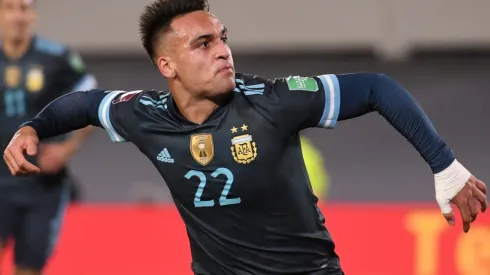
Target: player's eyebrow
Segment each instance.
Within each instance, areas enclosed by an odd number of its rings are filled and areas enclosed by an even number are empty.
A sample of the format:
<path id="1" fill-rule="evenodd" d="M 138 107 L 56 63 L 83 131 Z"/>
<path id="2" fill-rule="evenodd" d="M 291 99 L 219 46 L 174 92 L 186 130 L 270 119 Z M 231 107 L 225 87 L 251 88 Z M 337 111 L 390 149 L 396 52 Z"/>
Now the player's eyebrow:
<path id="1" fill-rule="evenodd" d="M 210 39 L 214 37 L 214 34 L 205 34 L 201 35 L 196 38 L 192 39 L 190 43 L 191 45 L 195 43 L 200 40 L 206 40 Z M 227 34 L 228 30 L 227 28 L 223 26 L 221 33 L 222 36 Z"/>

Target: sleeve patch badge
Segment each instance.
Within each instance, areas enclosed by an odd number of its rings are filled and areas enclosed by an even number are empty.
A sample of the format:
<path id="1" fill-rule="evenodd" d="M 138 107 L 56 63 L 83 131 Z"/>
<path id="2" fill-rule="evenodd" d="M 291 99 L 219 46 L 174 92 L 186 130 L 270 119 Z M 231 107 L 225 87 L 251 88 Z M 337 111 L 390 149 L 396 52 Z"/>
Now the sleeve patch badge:
<path id="1" fill-rule="evenodd" d="M 319 87 L 317 82 L 314 78 L 310 77 L 291 76 L 293 77 L 289 77 L 286 79 L 289 90 L 293 91 L 296 90 L 306 91 L 315 92 L 319 90 Z"/>
<path id="2" fill-rule="evenodd" d="M 143 91 L 144 90 L 135 90 L 137 91 L 133 91 L 127 92 L 123 94 L 117 98 L 112 101 L 112 104 L 118 104 L 116 103 L 126 102 L 132 99 L 134 96 Z"/>

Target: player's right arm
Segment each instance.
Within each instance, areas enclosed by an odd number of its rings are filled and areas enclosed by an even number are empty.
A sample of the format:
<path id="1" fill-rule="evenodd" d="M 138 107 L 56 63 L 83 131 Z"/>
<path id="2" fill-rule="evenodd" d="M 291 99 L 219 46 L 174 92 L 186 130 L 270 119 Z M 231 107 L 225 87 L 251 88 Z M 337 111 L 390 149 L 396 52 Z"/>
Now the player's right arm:
<path id="1" fill-rule="evenodd" d="M 138 136 L 138 122 L 136 119 L 134 97 L 142 91 L 129 92 L 117 91 L 90 90 L 82 92 L 73 92 L 60 97 L 53 101 L 47 106 L 33 119 L 23 124 L 15 134 L 4 152 L 4 159 L 13 176 L 40 172 L 39 168 L 28 162 L 24 156 L 24 151 L 29 155 L 33 155 L 37 154 L 37 147 L 39 140 L 48 138 L 68 133 L 91 125 L 101 127 L 105 129 L 113 141 L 119 142 L 135 140 Z"/>

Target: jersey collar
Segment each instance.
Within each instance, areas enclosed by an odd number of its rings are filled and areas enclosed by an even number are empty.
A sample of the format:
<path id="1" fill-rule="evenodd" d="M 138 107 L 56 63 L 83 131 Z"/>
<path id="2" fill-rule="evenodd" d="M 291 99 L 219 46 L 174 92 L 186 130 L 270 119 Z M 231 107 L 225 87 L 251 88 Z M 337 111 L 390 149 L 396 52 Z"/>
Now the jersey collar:
<path id="1" fill-rule="evenodd" d="M 27 49 L 23 55 L 17 58 L 13 59 L 12 59 L 8 57 L 7 56 L 3 50 L 2 41 L 0 41 L 0 49 L 1 57 L 6 60 L 13 62 L 17 62 L 22 60 L 28 56 L 33 50 L 37 39 L 38 39 L 36 35 L 31 36 L 31 40 L 29 45 Z"/>
<path id="2" fill-rule="evenodd" d="M 168 101 L 168 109 L 169 113 L 181 123 L 184 125 L 191 126 L 207 125 L 219 121 L 228 108 L 229 104 L 230 106 L 231 98 L 228 103 L 223 106 L 218 106 L 205 121 L 201 124 L 197 124 L 192 122 L 185 118 L 179 110 L 175 102 L 171 93 L 170 93 Z M 232 95 L 229 97 L 233 97 L 233 93 Z"/>

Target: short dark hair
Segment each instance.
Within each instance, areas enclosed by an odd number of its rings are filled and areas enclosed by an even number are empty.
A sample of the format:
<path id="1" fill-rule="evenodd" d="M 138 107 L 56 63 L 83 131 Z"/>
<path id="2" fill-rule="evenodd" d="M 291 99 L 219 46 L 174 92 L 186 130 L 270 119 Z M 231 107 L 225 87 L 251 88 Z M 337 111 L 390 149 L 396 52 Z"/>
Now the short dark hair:
<path id="1" fill-rule="evenodd" d="M 146 6 L 143 13 L 141 15 L 139 25 L 141 40 L 144 47 L 151 59 L 154 63 L 155 45 L 161 31 L 168 32 L 171 24 L 174 19 L 179 16 L 196 11 L 209 11 L 209 5 L 207 0 L 156 0 L 156 1 Z"/>

